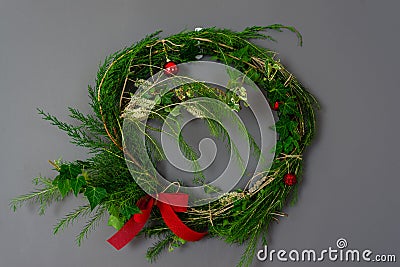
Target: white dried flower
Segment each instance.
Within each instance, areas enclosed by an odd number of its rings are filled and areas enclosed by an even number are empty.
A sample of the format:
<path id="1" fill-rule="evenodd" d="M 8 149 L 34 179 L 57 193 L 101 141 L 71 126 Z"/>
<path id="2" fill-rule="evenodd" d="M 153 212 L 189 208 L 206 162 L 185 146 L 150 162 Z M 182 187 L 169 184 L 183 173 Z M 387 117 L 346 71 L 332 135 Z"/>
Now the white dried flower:
<path id="1" fill-rule="evenodd" d="M 131 100 L 128 105 L 124 110 L 122 115 L 120 116 L 123 118 L 127 118 L 141 121 L 145 119 L 149 116 L 151 110 L 154 106 L 156 101 L 136 96 L 132 96 Z"/>
<path id="2" fill-rule="evenodd" d="M 194 116 L 194 117 L 199 118 L 204 118 L 206 117 L 203 111 L 197 107 L 196 106 L 193 102 L 186 104 L 187 103 L 182 103 L 182 104 L 188 112 Z"/>
<path id="3" fill-rule="evenodd" d="M 136 79 L 135 86 L 139 88 L 140 86 L 144 89 L 146 89 L 152 86 L 153 84 L 153 83 L 147 80 L 142 79 L 138 79 L 137 81 Z"/>

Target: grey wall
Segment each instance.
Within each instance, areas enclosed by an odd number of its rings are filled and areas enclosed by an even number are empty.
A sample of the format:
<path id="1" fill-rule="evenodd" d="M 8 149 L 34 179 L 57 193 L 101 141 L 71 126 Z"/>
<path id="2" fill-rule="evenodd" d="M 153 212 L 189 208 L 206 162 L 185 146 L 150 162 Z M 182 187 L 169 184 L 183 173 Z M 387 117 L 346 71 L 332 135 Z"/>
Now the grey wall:
<path id="1" fill-rule="evenodd" d="M 294 25 L 303 33 L 304 47 L 297 47 L 294 35 L 288 33 L 276 34 L 279 44 L 261 43 L 278 50 L 283 61 L 318 98 L 322 104 L 318 137 L 305 159 L 306 170 L 297 205 L 284 209 L 290 216 L 272 227 L 268 239 L 272 248 L 322 249 L 333 245 L 339 236 L 347 238 L 350 247 L 363 249 L 368 248 L 377 253 L 396 253 L 399 261 L 400 230 L 399 199 L 399 118 L 398 106 L 400 100 L 399 75 L 400 45 L 398 12 L 400 5 L 397 1 L 216 1 L 198 1 L 194 2 L 178 0 L 161 1 L 93 0 L 68 1 L 56 0 L 0 0 L 0 171 L 1 175 L 0 228 L 0 266 L 8 267 L 23 266 L 66 266 L 232 266 L 237 262 L 244 247 L 228 246 L 221 241 L 206 239 L 171 253 L 165 253 L 155 265 L 149 265 L 143 257 L 151 241 L 137 239 L 118 253 L 104 241 L 115 231 L 104 222 L 82 247 L 75 246 L 74 237 L 80 225 L 75 226 L 54 237 L 51 230 L 57 219 L 82 201 L 73 199 L 50 208 L 45 216 L 37 216 L 33 207 L 23 208 L 15 214 L 8 209 L 8 199 L 31 190 L 30 178 L 39 174 L 54 175 L 46 161 L 62 156 L 66 161 L 85 157 L 85 151 L 69 144 L 66 136 L 40 119 L 35 110 L 37 106 L 68 121 L 65 107 L 70 106 L 89 112 L 86 85 L 94 81 L 99 62 L 108 54 L 142 38 L 146 34 L 162 28 L 168 35 L 197 25 L 224 27 L 240 30 L 247 26 L 280 23 Z M 283 263 L 254 262 L 254 266 L 282 266 Z M 364 264 L 335 263 L 325 262 L 326 265 L 345 266 L 364 266 Z M 295 266 L 309 266 L 309 263 L 299 263 Z"/>

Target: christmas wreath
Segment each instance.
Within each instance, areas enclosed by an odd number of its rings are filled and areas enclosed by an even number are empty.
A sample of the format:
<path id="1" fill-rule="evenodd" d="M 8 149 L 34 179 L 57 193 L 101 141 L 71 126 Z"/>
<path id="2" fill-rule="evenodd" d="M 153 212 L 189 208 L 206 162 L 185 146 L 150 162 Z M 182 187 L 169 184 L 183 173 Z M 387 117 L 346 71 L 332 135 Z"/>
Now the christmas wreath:
<path id="1" fill-rule="evenodd" d="M 265 31 L 286 29 L 296 33 L 301 46 L 302 38 L 296 28 L 275 24 L 268 26 L 256 26 L 237 32 L 225 29 L 209 28 L 186 31 L 164 38 L 159 38 L 159 32 L 149 35 L 139 42 L 108 57 L 99 69 L 95 86 L 88 88 L 93 114 L 86 115 L 73 108 L 69 108 L 70 117 L 77 120 L 78 124 L 68 124 L 41 110 L 43 118 L 67 133 L 75 144 L 89 149 L 91 158 L 69 162 L 59 160 L 49 161 L 58 174 L 54 179 L 39 176 L 33 180 L 37 191 L 14 198 L 10 204 L 14 210 L 27 202 L 38 204 L 40 215 L 53 201 L 61 201 L 68 195 L 83 195 L 88 202 L 67 214 L 54 227 L 55 234 L 83 217 L 89 219 L 76 239 L 79 245 L 107 214 L 108 224 L 119 230 L 107 241 L 119 250 L 138 234 L 160 239 L 147 252 L 147 258 L 152 262 L 165 249 L 173 249 L 206 236 L 224 239 L 228 243 L 248 243 L 239 265 L 248 265 L 252 262 L 259 237 L 265 238 L 270 223 L 286 215 L 282 210 L 288 199 L 296 200 L 296 191 L 302 175 L 303 153 L 312 140 L 316 126 L 315 111 L 318 107 L 317 101 L 291 73 L 278 60 L 275 52 L 254 44 L 253 39 L 275 40 Z M 204 168 L 209 165 L 201 156 L 210 149 L 199 146 L 200 152 L 187 142 L 180 129 L 193 119 L 199 119 L 208 129 L 212 137 L 222 140 L 231 156 L 233 171 L 210 181 Z M 161 162 L 174 159 L 174 155 L 183 155 L 192 182 L 179 179 L 164 179 L 156 167 Z M 239 116 L 250 108 L 261 131 L 255 137 Z M 256 166 L 248 167 L 249 157 L 257 160 Z M 173 143 L 172 149 L 163 147 L 165 142 Z M 269 104 L 261 110 L 259 104 L 264 102 Z"/>

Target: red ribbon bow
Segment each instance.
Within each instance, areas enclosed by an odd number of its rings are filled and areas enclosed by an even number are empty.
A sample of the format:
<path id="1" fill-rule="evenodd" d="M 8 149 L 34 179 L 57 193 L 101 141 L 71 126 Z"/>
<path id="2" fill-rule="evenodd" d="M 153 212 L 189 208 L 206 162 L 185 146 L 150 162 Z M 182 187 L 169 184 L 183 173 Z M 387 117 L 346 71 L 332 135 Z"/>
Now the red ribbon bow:
<path id="1" fill-rule="evenodd" d="M 140 231 L 144 226 L 149 218 L 153 206 L 156 205 L 159 209 L 165 223 L 175 235 L 187 241 L 198 241 L 208 233 L 206 232 L 197 232 L 191 229 L 183 223 L 177 215 L 176 212 L 186 212 L 189 197 L 187 194 L 179 193 L 160 193 L 158 196 L 158 202 L 150 196 L 146 196 L 140 199 L 137 204 L 142 213 L 135 214 L 129 219 L 123 227 L 110 238 L 106 241 L 118 250 L 119 250 L 129 243 Z M 166 203 L 173 203 L 176 205 L 171 205 Z"/>

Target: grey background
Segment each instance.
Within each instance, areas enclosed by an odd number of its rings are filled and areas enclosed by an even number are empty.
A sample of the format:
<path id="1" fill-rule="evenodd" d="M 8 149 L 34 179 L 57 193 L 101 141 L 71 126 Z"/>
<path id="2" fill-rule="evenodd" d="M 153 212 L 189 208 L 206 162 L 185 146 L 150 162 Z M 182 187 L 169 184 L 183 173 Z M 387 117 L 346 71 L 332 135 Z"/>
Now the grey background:
<path id="1" fill-rule="evenodd" d="M 320 126 L 318 137 L 306 156 L 305 165 L 306 171 L 297 206 L 284 208 L 290 216 L 272 227 L 268 238 L 271 248 L 323 249 L 334 245 L 338 237 L 346 237 L 350 247 L 362 249 L 368 248 L 377 253 L 395 253 L 399 259 L 400 232 L 399 227 L 399 153 L 400 147 L 398 106 L 400 97 L 399 78 L 400 41 L 398 12 L 400 5 L 397 1 L 198 1 L 171 0 L 167 1 L 89 0 L 72 1 L 52 0 L 23 1 L 19 0 L 0 0 L 0 150 L 1 189 L 0 234 L 0 266 L 69 266 L 234 266 L 245 247 L 225 245 L 224 241 L 207 239 L 189 245 L 172 253 L 165 253 L 155 265 L 148 264 L 144 258 L 145 250 L 152 241 L 137 239 L 119 253 L 104 242 L 115 231 L 104 222 L 81 247 L 74 246 L 74 237 L 81 225 L 75 226 L 56 236 L 52 235 L 51 230 L 57 219 L 82 201 L 74 199 L 50 208 L 45 216 L 36 216 L 34 208 L 23 208 L 15 214 L 8 209 L 9 198 L 31 190 L 31 178 L 39 174 L 54 175 L 46 161 L 62 156 L 66 161 L 85 157 L 85 151 L 70 145 L 67 137 L 38 117 L 35 108 L 40 107 L 68 122 L 66 107 L 71 106 L 89 112 L 86 85 L 94 81 L 99 62 L 107 55 L 142 38 L 146 34 L 162 28 L 165 35 L 196 26 L 217 26 L 240 30 L 247 26 L 280 23 L 294 25 L 303 33 L 304 47 L 297 47 L 294 35 L 287 33 L 275 34 L 280 43 L 261 43 L 279 51 L 281 59 L 320 100 L 322 108 L 319 114 Z M 329 266 L 365 266 L 362 264 L 324 262 Z M 268 263 L 255 261 L 254 266 L 282 266 L 284 263 Z M 309 266 L 311 263 L 296 263 L 295 266 Z M 389 267 L 397 264 L 382 264 Z"/>

